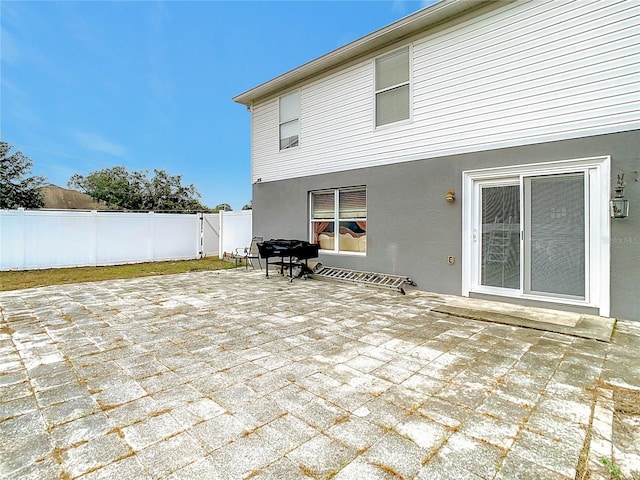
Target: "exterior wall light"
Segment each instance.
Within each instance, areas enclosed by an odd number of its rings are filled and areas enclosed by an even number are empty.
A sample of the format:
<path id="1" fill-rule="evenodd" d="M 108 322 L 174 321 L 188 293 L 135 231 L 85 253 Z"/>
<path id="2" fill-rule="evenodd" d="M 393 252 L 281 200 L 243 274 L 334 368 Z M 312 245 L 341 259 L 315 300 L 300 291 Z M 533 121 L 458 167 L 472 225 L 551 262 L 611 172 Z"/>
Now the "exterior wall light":
<path id="1" fill-rule="evenodd" d="M 445 198 L 447 202 L 451 203 L 455 201 L 455 193 L 453 189 L 451 189 L 446 193 Z"/>
<path id="2" fill-rule="evenodd" d="M 615 189 L 615 193 L 614 197 L 610 201 L 610 213 L 612 218 L 624 218 L 628 216 L 629 206 L 629 200 L 623 197 L 624 191 L 624 186 L 617 186 Z"/>
<path id="3" fill-rule="evenodd" d="M 617 185 L 614 189 L 615 195 L 610 201 L 610 214 L 611 218 L 624 218 L 628 217 L 629 207 L 629 200 L 624 197 L 624 173 L 617 175 Z"/>

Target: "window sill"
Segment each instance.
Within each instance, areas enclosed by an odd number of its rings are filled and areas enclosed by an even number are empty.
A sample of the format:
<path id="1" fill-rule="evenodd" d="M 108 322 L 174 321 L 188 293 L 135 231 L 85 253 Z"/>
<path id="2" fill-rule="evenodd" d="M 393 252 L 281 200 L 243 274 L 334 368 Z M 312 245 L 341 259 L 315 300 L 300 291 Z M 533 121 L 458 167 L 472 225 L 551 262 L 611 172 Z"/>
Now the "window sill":
<path id="1" fill-rule="evenodd" d="M 294 151 L 300 149 L 300 145 L 295 146 L 282 149 L 278 149 L 280 150 L 277 152 L 281 153 L 288 152 L 294 150 Z"/>
<path id="2" fill-rule="evenodd" d="M 334 250 L 324 250 L 320 249 L 319 252 L 320 254 L 336 256 L 349 256 L 366 257 L 366 252 L 355 252 L 347 251 L 337 252 Z"/>
<path id="3" fill-rule="evenodd" d="M 382 131 L 392 129 L 396 127 L 401 127 L 407 125 L 409 125 L 413 123 L 413 118 L 408 118 L 410 119 L 400 120 L 396 122 L 386 124 L 378 126 L 374 124 L 374 131 Z"/>

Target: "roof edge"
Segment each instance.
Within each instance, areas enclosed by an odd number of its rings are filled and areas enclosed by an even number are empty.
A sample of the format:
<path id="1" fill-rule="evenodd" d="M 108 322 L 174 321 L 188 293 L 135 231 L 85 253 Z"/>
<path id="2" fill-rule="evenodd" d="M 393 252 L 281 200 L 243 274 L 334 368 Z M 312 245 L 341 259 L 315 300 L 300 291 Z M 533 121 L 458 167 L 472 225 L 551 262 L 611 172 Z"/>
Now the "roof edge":
<path id="1" fill-rule="evenodd" d="M 232 101 L 248 106 L 258 100 L 303 81 L 313 76 L 327 71 L 407 37 L 421 30 L 426 29 L 467 11 L 489 3 L 494 0 L 441 0 L 436 3 L 377 30 L 367 35 L 334 50 L 234 97 Z"/>

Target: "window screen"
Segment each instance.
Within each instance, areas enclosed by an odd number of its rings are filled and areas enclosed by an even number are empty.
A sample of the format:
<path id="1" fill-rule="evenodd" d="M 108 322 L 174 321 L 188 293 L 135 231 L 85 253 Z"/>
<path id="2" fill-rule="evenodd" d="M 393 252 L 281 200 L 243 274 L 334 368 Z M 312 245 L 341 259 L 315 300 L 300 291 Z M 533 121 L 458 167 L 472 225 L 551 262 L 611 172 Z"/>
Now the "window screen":
<path id="1" fill-rule="evenodd" d="M 526 179 L 525 187 L 528 191 L 529 203 L 525 211 L 528 217 L 527 225 L 530 231 L 531 238 L 527 245 L 527 260 L 530 266 L 529 289 L 533 292 L 541 292 L 585 298 L 585 265 L 586 257 L 585 232 L 585 207 L 584 174 L 573 174 L 542 177 L 534 177 Z"/>
<path id="2" fill-rule="evenodd" d="M 281 97 L 279 103 L 280 144 L 280 149 L 290 148 L 298 145 L 299 133 L 299 92 L 295 91 Z"/>
<path id="3" fill-rule="evenodd" d="M 334 219 L 335 203 L 335 195 L 333 190 L 328 192 L 314 192 L 312 195 L 312 200 L 313 204 L 312 209 L 312 213 L 313 219 Z"/>
<path id="4" fill-rule="evenodd" d="M 366 218 L 366 189 L 362 188 L 351 190 L 339 190 L 339 215 L 340 219 L 349 219 Z"/>
<path id="5" fill-rule="evenodd" d="M 378 58 L 375 63 L 376 114 L 376 127 L 410 118 L 410 75 L 409 48 L 407 47 Z"/>
<path id="6" fill-rule="evenodd" d="M 408 48 L 405 48 L 379 58 L 376 61 L 376 90 L 380 90 L 395 86 L 409 81 L 409 53 Z"/>

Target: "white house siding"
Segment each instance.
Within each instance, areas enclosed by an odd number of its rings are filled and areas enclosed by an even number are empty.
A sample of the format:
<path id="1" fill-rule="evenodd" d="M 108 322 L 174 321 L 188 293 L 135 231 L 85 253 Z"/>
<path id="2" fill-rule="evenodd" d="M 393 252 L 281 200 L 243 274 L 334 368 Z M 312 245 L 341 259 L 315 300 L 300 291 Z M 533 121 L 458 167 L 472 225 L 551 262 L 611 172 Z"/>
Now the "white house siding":
<path id="1" fill-rule="evenodd" d="M 278 148 L 278 100 L 274 99 L 253 106 L 253 180 L 270 181 L 482 150 L 589 136 L 640 128 L 640 15 L 637 1 L 538 0 L 531 2 L 500 3 L 439 28 L 412 42 L 413 70 L 413 121 L 375 129 L 373 115 L 373 59 L 368 59 L 301 87 L 300 147 L 280 152 Z"/>

